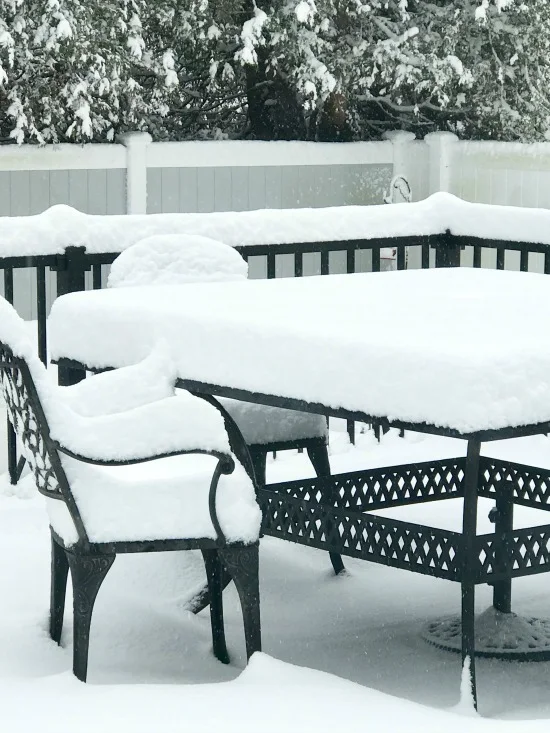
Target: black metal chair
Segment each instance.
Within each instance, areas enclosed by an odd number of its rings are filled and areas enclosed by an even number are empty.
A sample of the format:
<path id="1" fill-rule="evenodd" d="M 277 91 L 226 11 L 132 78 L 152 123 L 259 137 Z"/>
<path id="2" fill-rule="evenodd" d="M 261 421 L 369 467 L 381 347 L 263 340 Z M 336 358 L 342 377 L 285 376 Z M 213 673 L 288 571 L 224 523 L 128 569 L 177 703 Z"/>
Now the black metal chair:
<path id="1" fill-rule="evenodd" d="M 49 376 L 40 362 L 27 348 L 19 348 L 23 340 L 12 347 L 0 341 L 0 380 L 10 419 L 18 436 L 39 490 L 47 499 L 51 531 L 51 571 L 50 634 L 53 641 L 60 642 L 63 622 L 67 577 L 70 569 L 72 579 L 74 624 L 73 671 L 77 678 L 85 682 L 87 675 L 89 639 L 92 612 L 97 594 L 118 553 L 151 552 L 201 549 L 206 568 L 210 600 L 210 612 L 214 654 L 223 663 L 229 662 L 224 635 L 222 595 L 222 566 L 234 580 L 241 601 L 244 623 L 247 657 L 261 648 L 258 572 L 259 509 L 255 520 L 255 482 L 252 464 L 245 444 L 233 421 L 219 405 L 187 395 L 188 399 L 197 402 L 202 421 L 218 422 L 227 441 L 227 449 L 193 446 L 175 448 L 173 442 L 170 452 L 155 454 L 154 449 L 115 460 L 111 455 L 116 446 L 109 446 L 107 458 L 75 452 L 71 438 L 69 447 L 59 440 L 60 427 L 51 430 L 54 402 L 62 389 L 54 385 L 45 392 L 43 387 L 49 383 Z M 130 511 L 133 499 L 130 493 L 114 506 L 106 491 L 97 486 L 97 496 L 86 489 L 86 471 L 106 472 L 104 466 L 120 466 L 191 453 L 205 454 L 212 457 L 216 467 L 206 477 L 203 493 L 205 505 L 201 527 L 208 526 L 208 531 L 184 536 L 170 536 L 171 529 L 154 532 L 163 522 L 157 518 L 171 509 L 186 508 L 181 496 L 185 488 L 178 483 L 165 506 L 155 495 L 154 481 L 146 508 L 153 519 L 143 518 L 150 526 L 143 536 L 126 528 L 116 532 L 117 516 L 125 500 Z M 244 540 L 235 540 L 235 516 L 229 521 L 219 510 L 218 486 L 222 481 L 232 481 L 223 488 L 233 499 L 244 486 L 243 505 L 249 516 L 248 537 Z M 18 316 L 7 311 L 7 315 L 17 327 Z M 104 496 L 102 511 L 98 510 L 100 494 Z M 181 415 L 181 404 L 173 405 Z M 177 525 L 179 518 L 169 520 Z M 1 339 L 6 330 L 0 328 Z"/>

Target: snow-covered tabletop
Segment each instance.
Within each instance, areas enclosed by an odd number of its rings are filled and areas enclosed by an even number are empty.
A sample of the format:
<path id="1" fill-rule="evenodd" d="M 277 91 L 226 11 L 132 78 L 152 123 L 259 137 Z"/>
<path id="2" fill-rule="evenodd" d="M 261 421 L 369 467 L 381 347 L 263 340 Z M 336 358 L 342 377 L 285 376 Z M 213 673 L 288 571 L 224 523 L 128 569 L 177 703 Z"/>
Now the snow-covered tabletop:
<path id="1" fill-rule="evenodd" d="M 340 408 L 398 421 L 429 424 L 466 433 L 550 422 L 550 277 L 538 274 L 458 268 L 176 286 L 126 288 L 68 294 L 54 302 L 49 321 L 51 359 L 66 357 L 95 368 L 128 365 L 141 359 L 161 340 L 167 340 L 180 378 L 325 405 L 329 411 Z"/>

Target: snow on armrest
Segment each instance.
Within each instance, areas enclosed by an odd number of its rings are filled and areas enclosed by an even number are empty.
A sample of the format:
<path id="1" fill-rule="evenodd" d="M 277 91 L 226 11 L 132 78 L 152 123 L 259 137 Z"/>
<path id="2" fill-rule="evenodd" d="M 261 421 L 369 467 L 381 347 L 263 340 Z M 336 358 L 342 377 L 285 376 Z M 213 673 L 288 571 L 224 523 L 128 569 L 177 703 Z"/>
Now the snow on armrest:
<path id="1" fill-rule="evenodd" d="M 129 410 L 109 415 L 81 416 L 65 405 L 59 404 L 55 410 L 49 410 L 50 433 L 53 440 L 73 454 L 98 462 L 144 460 L 170 453 L 199 450 L 219 452 L 230 455 L 230 447 L 222 416 L 213 406 L 186 392 Z"/>
<path id="2" fill-rule="evenodd" d="M 112 414 L 126 411 L 175 395 L 174 386 L 176 379 L 175 367 L 169 355 L 167 345 L 162 343 L 142 361 L 134 365 L 99 374 L 88 378 L 73 386 L 59 388 L 59 395 L 62 401 L 79 415 L 91 417 Z"/>

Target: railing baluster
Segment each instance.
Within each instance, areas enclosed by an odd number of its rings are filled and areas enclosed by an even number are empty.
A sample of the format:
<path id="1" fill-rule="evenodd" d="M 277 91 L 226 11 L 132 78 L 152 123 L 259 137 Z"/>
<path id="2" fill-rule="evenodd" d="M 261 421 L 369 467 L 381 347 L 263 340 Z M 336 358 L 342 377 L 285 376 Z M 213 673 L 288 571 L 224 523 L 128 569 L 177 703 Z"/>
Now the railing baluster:
<path id="1" fill-rule="evenodd" d="M 397 270 L 404 270 L 406 263 L 406 248 L 403 246 L 397 246 Z"/>
<path id="2" fill-rule="evenodd" d="M 295 277 L 303 277 L 303 252 L 295 252 L 294 257 L 294 273 Z"/>
<path id="3" fill-rule="evenodd" d="M 550 274 L 550 252 L 546 252 L 545 254 L 544 261 L 544 274 Z"/>
<path id="4" fill-rule="evenodd" d="M 421 269 L 429 269 L 430 265 L 430 244 L 421 244 Z"/>
<path id="5" fill-rule="evenodd" d="M 92 265 L 92 286 L 94 290 L 101 289 L 102 287 L 102 267 L 100 264 Z"/>
<path id="6" fill-rule="evenodd" d="M 496 253 L 497 251 L 496 268 L 498 270 L 503 270 L 505 266 L 505 249 L 502 247 L 497 247 Z"/>
<path id="7" fill-rule="evenodd" d="M 346 269 L 348 274 L 352 274 L 355 273 L 355 248 L 346 248 Z"/>
<path id="8" fill-rule="evenodd" d="M 36 271 L 37 303 L 37 327 L 38 353 L 39 357 L 43 364 L 47 365 L 47 344 L 46 321 L 46 283 L 45 266 L 37 266 Z"/>
<path id="9" fill-rule="evenodd" d="M 481 268 L 481 256 L 482 250 L 481 246 L 477 245 L 476 244 L 473 248 L 473 267 L 476 268 Z"/>
<path id="10" fill-rule="evenodd" d="M 372 250 L 372 272 L 380 272 L 380 247 L 374 247 Z"/>
<path id="11" fill-rule="evenodd" d="M 329 250 L 324 248 L 321 252 L 321 266 L 320 275 L 329 275 Z"/>
<path id="12" fill-rule="evenodd" d="M 5 267 L 4 270 L 4 297 L 9 303 L 13 305 L 14 297 L 14 292 L 13 267 Z"/>
<path id="13" fill-rule="evenodd" d="M 275 252 L 270 251 L 267 256 L 267 279 L 274 279 L 276 276 L 276 257 Z"/>
<path id="14" fill-rule="evenodd" d="M 528 272 L 529 262 L 529 251 L 525 249 L 521 249 L 520 260 L 520 271 L 524 272 Z"/>

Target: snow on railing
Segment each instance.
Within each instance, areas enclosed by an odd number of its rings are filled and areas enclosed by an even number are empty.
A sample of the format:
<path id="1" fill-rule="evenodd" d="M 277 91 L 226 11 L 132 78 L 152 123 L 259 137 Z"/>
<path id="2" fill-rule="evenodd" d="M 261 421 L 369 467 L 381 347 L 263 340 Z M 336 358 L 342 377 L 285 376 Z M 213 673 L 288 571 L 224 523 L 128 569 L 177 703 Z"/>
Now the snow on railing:
<path id="1" fill-rule="evenodd" d="M 447 193 L 437 193 L 422 201 L 408 204 L 398 209 L 384 205 L 372 206 L 350 206 L 313 209 L 270 209 L 236 212 L 136 215 L 87 215 L 65 205 L 57 205 L 38 215 L 26 217 L 0 217 L 0 258 L 62 254 L 68 246 L 84 246 L 88 254 L 117 253 L 149 235 L 166 233 L 192 233 L 212 237 L 233 246 L 269 245 L 273 246 L 296 243 L 332 242 L 430 236 L 448 232 L 455 236 L 514 242 L 550 244 L 550 210 L 488 205 L 467 202 Z"/>

